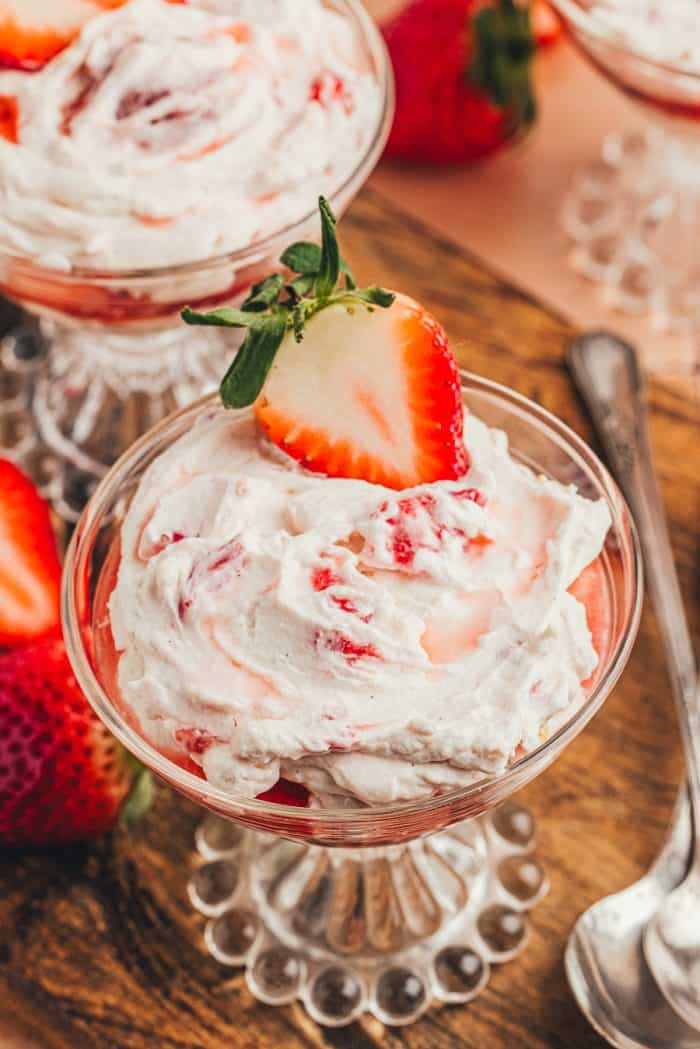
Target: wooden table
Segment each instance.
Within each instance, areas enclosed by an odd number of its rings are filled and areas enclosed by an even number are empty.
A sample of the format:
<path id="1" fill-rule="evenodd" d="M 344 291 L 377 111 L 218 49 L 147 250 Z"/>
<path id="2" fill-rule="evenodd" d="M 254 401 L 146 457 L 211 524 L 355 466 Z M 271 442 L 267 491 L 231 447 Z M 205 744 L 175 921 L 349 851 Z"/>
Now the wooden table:
<path id="1" fill-rule="evenodd" d="M 592 724 L 558 762 L 520 795 L 539 818 L 539 851 L 552 881 L 551 893 L 532 913 L 532 941 L 523 956 L 495 971 L 486 992 L 467 1007 L 436 1007 L 416 1025 L 393 1033 L 371 1018 L 336 1032 L 319 1029 L 297 1005 L 273 1010 L 254 1002 L 240 973 L 220 967 L 202 951 L 202 920 L 190 909 L 184 890 L 198 810 L 161 786 L 154 809 L 137 831 L 81 847 L 5 855 L 0 862 L 0 1032 L 7 1028 L 3 1043 L 72 1049 L 296 1049 L 303 1047 L 468 1049 L 590 1049 L 604 1044 L 582 1018 L 567 988 L 561 961 L 566 937 L 578 914 L 592 901 L 637 879 L 660 846 L 682 768 L 660 642 L 652 614 L 647 608 L 636 650 L 619 686 Z M 344 246 L 362 280 L 399 288 L 419 299 L 444 322 L 462 365 L 511 386 L 555 412 L 588 438 L 590 427 L 574 394 L 562 359 L 573 329 L 540 303 L 503 282 L 450 242 L 442 240 L 376 193 L 364 191 L 341 226 Z M 654 445 L 694 635 L 700 626 L 698 585 L 700 458 L 697 452 L 698 418 L 689 383 L 654 381 L 650 392 Z"/>

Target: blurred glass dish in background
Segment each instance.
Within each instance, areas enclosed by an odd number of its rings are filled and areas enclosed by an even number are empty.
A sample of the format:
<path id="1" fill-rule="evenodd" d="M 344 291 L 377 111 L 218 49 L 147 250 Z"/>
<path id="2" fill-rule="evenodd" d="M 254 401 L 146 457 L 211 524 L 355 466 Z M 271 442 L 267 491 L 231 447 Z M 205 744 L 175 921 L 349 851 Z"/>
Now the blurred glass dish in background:
<path id="1" fill-rule="evenodd" d="M 358 0 L 316 0 L 304 4 L 303 28 L 299 0 L 273 4 L 234 0 L 180 5 L 158 0 L 134 0 L 89 22 L 75 41 L 38 71 L 0 71 L 0 292 L 42 319 L 36 359 L 29 363 L 25 339 L 5 341 L 1 356 L 5 370 L 14 373 L 16 388 L 0 410 L 0 440 L 28 467 L 63 514 L 74 520 L 96 479 L 133 439 L 169 411 L 216 385 L 231 356 L 230 335 L 224 347 L 218 333 L 186 331 L 179 321 L 180 308 L 238 301 L 256 280 L 271 270 L 288 242 L 317 236 L 315 198 L 323 191 L 339 214 L 363 184 L 382 151 L 393 115 L 393 81 L 381 36 Z"/>
<path id="2" fill-rule="evenodd" d="M 574 242 L 573 264 L 585 275 L 604 284 L 612 305 L 631 313 L 648 314 L 654 328 L 684 333 L 694 329 L 699 306 L 697 291 L 698 261 L 695 243 L 700 225 L 698 198 L 700 187 L 700 22 L 696 0 L 552 0 L 580 53 L 604 76 L 638 105 L 647 122 L 638 131 L 612 133 L 604 142 L 601 157 L 578 173 L 563 206 L 564 227 Z"/>

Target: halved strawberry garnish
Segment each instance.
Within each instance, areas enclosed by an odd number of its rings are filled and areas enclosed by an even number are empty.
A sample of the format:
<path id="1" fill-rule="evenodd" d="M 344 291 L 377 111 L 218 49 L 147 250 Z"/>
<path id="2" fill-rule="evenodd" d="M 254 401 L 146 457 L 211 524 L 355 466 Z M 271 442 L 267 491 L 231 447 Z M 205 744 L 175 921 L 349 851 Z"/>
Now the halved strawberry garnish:
<path id="1" fill-rule="evenodd" d="M 326 202 L 320 198 L 323 245 L 294 244 L 280 260 L 298 275 L 286 285 L 282 274 L 274 274 L 256 286 L 240 310 L 224 308 L 205 315 L 183 310 L 186 322 L 249 328 L 247 337 L 220 387 L 224 405 L 238 408 L 254 403 L 257 420 L 272 442 L 310 470 L 332 476 L 360 479 L 398 489 L 464 475 L 469 464 L 463 441 L 463 411 L 457 367 L 442 327 L 415 300 L 377 288 L 358 289 L 339 254 L 333 216 Z"/>
<path id="2" fill-rule="evenodd" d="M 107 10 L 115 9 L 124 5 L 128 0 L 0 0 L 0 68 L 15 68 L 27 71 L 34 71 L 41 68 L 70 44 L 88 21 Z M 167 0 L 171 3 L 184 3 L 186 0 Z"/>
<path id="3" fill-rule="evenodd" d="M 308 469 L 332 476 L 358 478 L 398 489 L 463 475 L 468 466 L 462 435 L 463 416 L 458 373 L 443 328 L 415 302 L 404 295 L 397 295 L 390 309 L 372 312 L 339 303 L 322 311 L 309 322 L 300 345 L 291 333 L 286 334 L 254 410 L 260 424 L 271 440 Z"/>
<path id="4" fill-rule="evenodd" d="M 30 640 L 56 627 L 59 620 L 59 587 L 61 570 L 48 507 L 27 477 L 9 460 L 0 460 L 0 647 Z"/>
<path id="5" fill-rule="evenodd" d="M 90 0 L 18 0 L 0 0 L 0 66 L 30 70 L 38 69 L 66 47 L 79 33 L 83 25 L 99 11 Z"/>

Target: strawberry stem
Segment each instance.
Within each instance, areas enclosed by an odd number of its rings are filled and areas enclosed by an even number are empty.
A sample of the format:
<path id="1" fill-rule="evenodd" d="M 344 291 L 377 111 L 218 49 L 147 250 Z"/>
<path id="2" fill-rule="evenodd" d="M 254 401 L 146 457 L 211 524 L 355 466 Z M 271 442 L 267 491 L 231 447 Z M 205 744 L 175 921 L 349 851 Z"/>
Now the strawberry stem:
<path id="1" fill-rule="evenodd" d="M 247 329 L 246 335 L 220 386 L 221 400 L 226 407 L 243 408 L 253 403 L 260 393 L 285 335 L 290 332 L 298 343 L 303 337 L 304 329 L 310 318 L 333 303 L 351 308 L 360 304 L 370 311 L 377 307 L 389 308 L 394 300 L 394 294 L 380 287 L 357 288 L 352 272 L 340 254 L 336 232 L 336 219 L 327 200 L 320 196 L 321 245 L 299 241 L 290 245 L 280 257 L 280 263 L 297 275 L 286 284 L 284 273 L 273 273 L 254 285 L 240 308 L 222 307 L 202 314 L 186 306 L 180 316 L 190 325 L 209 325 Z"/>
<path id="2" fill-rule="evenodd" d="M 493 4 L 479 9 L 474 20 L 475 51 L 468 74 L 471 80 L 479 85 L 493 104 L 506 112 L 515 126 L 532 124 L 536 115 L 536 106 L 531 83 L 531 64 L 535 49 L 531 30 L 529 5 L 518 5 L 512 0 L 496 0 Z"/>

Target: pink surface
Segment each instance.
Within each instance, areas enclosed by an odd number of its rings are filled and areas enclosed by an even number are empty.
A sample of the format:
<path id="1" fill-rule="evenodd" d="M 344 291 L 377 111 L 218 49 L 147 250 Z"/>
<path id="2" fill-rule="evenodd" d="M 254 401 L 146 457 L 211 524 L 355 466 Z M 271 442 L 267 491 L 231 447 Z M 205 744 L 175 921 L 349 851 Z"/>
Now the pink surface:
<path id="1" fill-rule="evenodd" d="M 602 289 L 579 275 L 566 263 L 570 245 L 559 224 L 562 198 L 577 168 L 599 155 L 601 142 L 608 131 L 642 127 L 644 115 L 594 71 L 564 41 L 538 55 L 536 73 L 540 111 L 538 123 L 525 139 L 474 166 L 436 170 L 384 162 L 369 181 L 372 187 L 484 261 L 495 270 L 582 327 L 610 327 L 638 343 L 649 369 L 667 374 L 689 374 L 692 369 L 692 351 L 688 340 L 654 332 L 647 318 L 631 317 L 609 307 Z M 397 0 L 376 0 L 368 3 L 369 9 L 387 7 Z"/>

